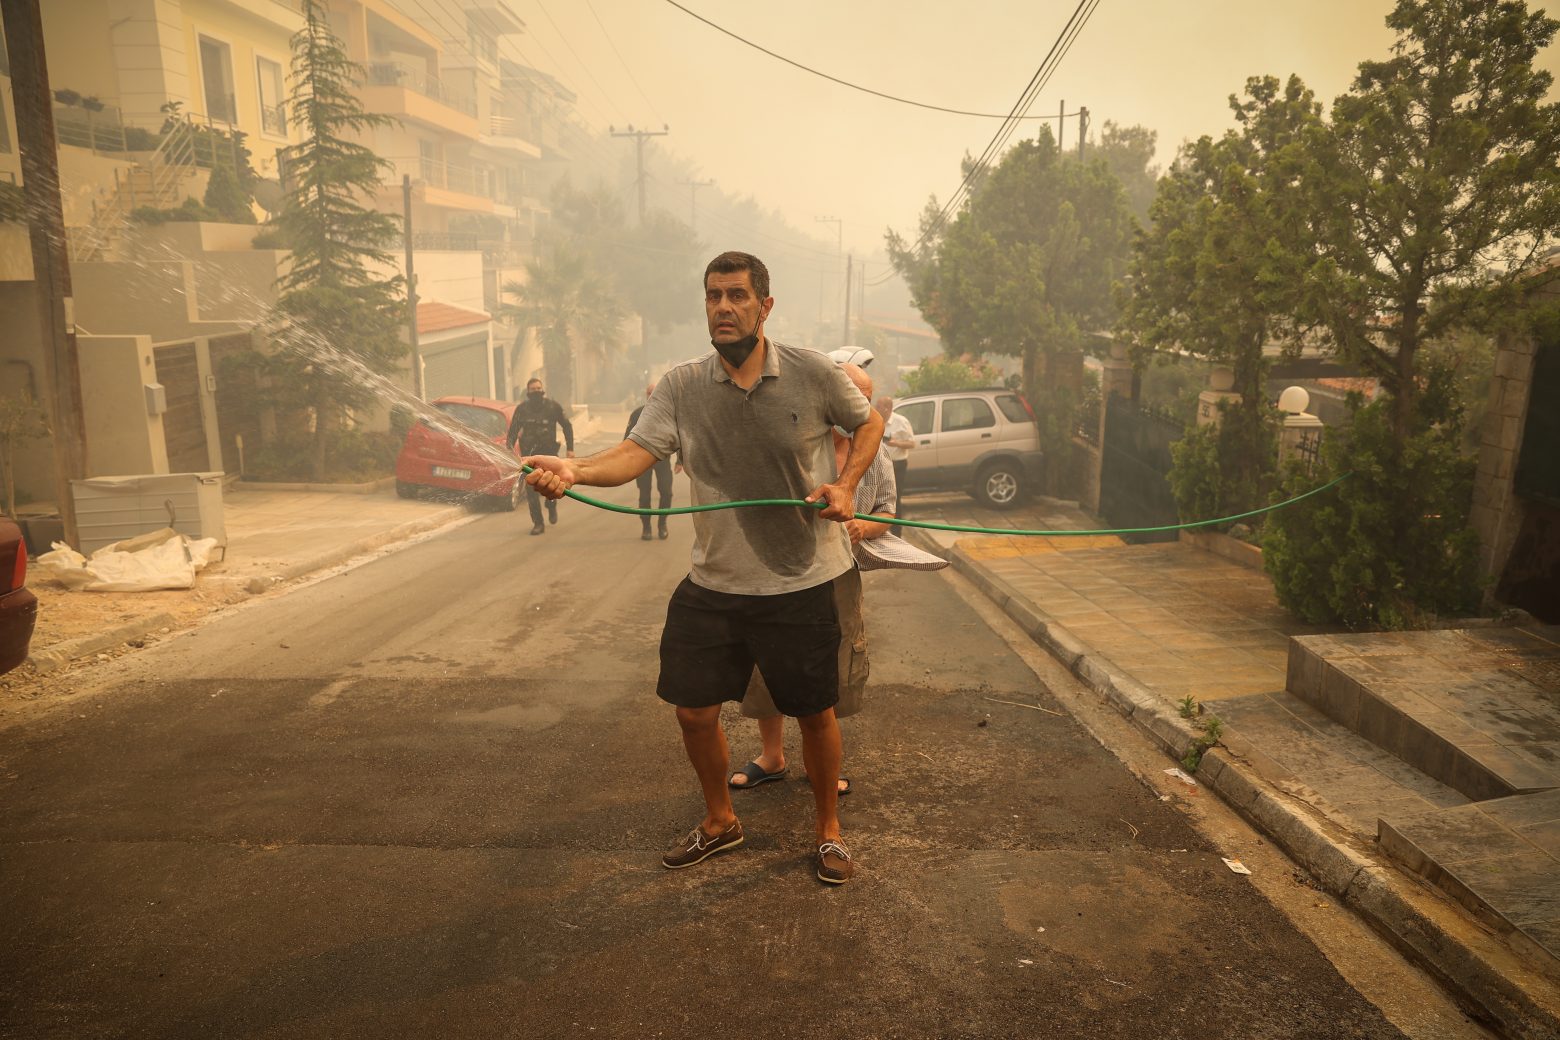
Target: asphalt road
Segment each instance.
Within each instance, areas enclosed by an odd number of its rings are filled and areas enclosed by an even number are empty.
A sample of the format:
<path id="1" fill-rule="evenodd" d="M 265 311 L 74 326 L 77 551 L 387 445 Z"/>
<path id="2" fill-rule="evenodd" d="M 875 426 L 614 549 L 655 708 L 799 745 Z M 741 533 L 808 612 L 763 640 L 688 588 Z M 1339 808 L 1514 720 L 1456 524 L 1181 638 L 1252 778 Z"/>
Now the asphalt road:
<path id="1" fill-rule="evenodd" d="M 860 875 L 840 889 L 812 876 L 810 806 L 793 729 L 791 779 L 738 795 L 747 845 L 687 871 L 663 871 L 658 855 L 702 815 L 670 710 L 654 697 L 655 651 L 666 597 L 687 569 L 688 526 L 679 520 L 670 542 L 640 543 L 637 521 L 565 503 L 561 525 L 534 539 L 523 516 L 495 515 L 285 596 L 275 597 L 114 665 L 98 688 L 0 733 L 0 1036 L 9 1037 L 918 1037 L 1393 1037 L 1402 1035 L 1168 802 L 1135 778 L 1069 717 L 999 705 L 987 697 L 1063 708 L 941 574 L 868 575 L 873 680 L 865 713 L 846 723 L 846 770 L 857 786 L 842 808 Z M 734 767 L 756 752 L 756 733 L 731 714 Z"/>

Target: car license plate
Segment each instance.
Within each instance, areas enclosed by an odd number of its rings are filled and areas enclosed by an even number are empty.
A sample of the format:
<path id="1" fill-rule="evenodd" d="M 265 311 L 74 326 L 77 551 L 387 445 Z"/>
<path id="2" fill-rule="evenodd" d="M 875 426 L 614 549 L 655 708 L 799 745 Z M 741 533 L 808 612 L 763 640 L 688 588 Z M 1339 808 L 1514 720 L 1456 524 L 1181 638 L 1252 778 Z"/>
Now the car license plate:
<path id="1" fill-rule="evenodd" d="M 463 480 L 470 479 L 472 471 L 464 469 L 458 469 L 440 466 L 433 466 L 433 474 L 438 477 Z"/>

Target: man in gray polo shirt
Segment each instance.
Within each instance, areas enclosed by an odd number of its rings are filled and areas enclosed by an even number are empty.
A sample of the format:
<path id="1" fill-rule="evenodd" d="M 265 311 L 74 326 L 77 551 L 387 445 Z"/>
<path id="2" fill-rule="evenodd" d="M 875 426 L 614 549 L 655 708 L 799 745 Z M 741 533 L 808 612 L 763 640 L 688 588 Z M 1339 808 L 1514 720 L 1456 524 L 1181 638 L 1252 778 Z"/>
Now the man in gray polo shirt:
<path id="1" fill-rule="evenodd" d="M 714 351 L 670 370 L 659 382 L 637 425 L 619 446 L 582 460 L 529 456 L 527 483 L 554 500 L 575 484 L 617 487 L 679 451 L 697 504 L 765 498 L 803 498 L 824 508 L 753 507 L 692 514 L 695 538 L 691 573 L 672 595 L 661 642 L 658 696 L 675 705 L 683 741 L 706 801 L 706 818 L 662 858 L 668 869 L 688 867 L 744 841 L 726 784 L 730 755 L 719 718 L 722 702 L 741 699 L 756 665 L 781 713 L 797 717 L 817 812 L 816 876 L 836 885 L 850 879 L 855 867 L 840 834 L 836 787 L 843 753 L 833 707 L 838 697 L 837 649 L 841 635 L 831 583 L 853 565 L 844 522 L 852 518 L 855 488 L 876 455 L 884 423 L 836 364 L 820 353 L 775 343 L 763 334 L 772 306 L 767 268 L 753 255 L 729 251 L 713 259 L 705 271 L 705 307 Z M 852 435 L 851 451 L 837 477 L 830 431 L 835 426 Z"/>

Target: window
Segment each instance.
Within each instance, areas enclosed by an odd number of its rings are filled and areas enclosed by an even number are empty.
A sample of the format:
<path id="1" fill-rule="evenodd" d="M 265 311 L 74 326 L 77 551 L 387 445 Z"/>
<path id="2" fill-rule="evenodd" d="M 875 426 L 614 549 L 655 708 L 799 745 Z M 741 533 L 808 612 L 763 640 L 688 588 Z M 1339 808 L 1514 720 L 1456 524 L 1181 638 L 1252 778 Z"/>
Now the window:
<path id="1" fill-rule="evenodd" d="M 438 142 L 419 137 L 419 155 L 421 179 L 436 187 L 445 187 L 445 172 L 442 160 L 442 150 Z"/>
<path id="2" fill-rule="evenodd" d="M 932 431 L 935 406 L 935 401 L 920 401 L 898 407 L 894 410 L 908 421 L 914 434 L 919 435 L 928 435 Z"/>
<path id="3" fill-rule="evenodd" d="M 1015 394 L 999 395 L 995 400 L 1006 421 L 1017 423 L 1032 422 L 1033 419 L 1023 401 Z"/>
<path id="4" fill-rule="evenodd" d="M 232 123 L 236 121 L 236 110 L 231 49 L 227 44 L 203 35 L 199 37 L 199 54 L 205 109 L 205 114 L 214 120 Z"/>
<path id="5" fill-rule="evenodd" d="M 436 405 L 438 409 L 464 425 L 491 439 L 506 434 L 508 424 L 503 414 L 492 409 L 461 403 L 448 402 Z"/>
<path id="6" fill-rule="evenodd" d="M 943 406 L 942 433 L 991 427 L 996 425 L 995 416 L 990 407 L 982 398 L 956 398 L 944 400 Z"/>
<path id="7" fill-rule="evenodd" d="M 281 137 L 286 135 L 286 122 L 284 104 L 284 79 L 282 66 L 278 62 L 258 56 L 256 62 L 262 131 Z"/>

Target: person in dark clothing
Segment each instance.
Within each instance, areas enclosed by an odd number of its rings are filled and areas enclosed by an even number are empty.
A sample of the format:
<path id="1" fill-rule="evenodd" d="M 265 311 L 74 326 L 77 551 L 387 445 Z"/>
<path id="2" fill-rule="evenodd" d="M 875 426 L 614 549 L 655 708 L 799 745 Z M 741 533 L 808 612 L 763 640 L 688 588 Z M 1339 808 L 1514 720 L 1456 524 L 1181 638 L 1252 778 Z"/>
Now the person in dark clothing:
<path id="1" fill-rule="evenodd" d="M 542 380 L 533 378 L 526 384 L 526 398 L 515 410 L 508 428 L 506 442 L 512 452 L 518 442 L 522 456 L 537 454 L 556 454 L 558 450 L 557 428 L 561 426 L 567 449 L 567 458 L 575 458 L 573 427 L 559 402 L 545 397 Z M 542 498 L 533 486 L 527 486 L 528 506 L 533 525 L 530 535 L 542 535 L 545 531 L 542 510 Z M 547 500 L 547 512 L 550 523 L 557 524 L 557 501 Z"/>
<path id="2" fill-rule="evenodd" d="M 644 509 L 650 507 L 652 480 L 658 488 L 658 508 L 666 509 L 671 506 L 673 495 L 673 474 L 671 461 L 663 459 L 655 462 L 651 469 L 639 475 L 636 480 L 639 491 L 639 508 Z M 630 414 L 624 437 L 626 441 L 646 407 L 641 405 Z M 642 526 L 641 540 L 652 541 L 650 516 L 641 516 Z M 665 541 L 669 536 L 667 517 L 661 515 L 658 519 L 659 538 Z M 655 384 L 651 383 L 646 390 L 647 404 L 654 391 Z"/>

